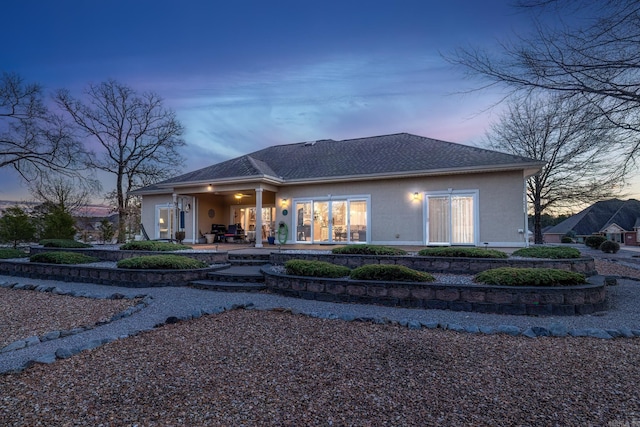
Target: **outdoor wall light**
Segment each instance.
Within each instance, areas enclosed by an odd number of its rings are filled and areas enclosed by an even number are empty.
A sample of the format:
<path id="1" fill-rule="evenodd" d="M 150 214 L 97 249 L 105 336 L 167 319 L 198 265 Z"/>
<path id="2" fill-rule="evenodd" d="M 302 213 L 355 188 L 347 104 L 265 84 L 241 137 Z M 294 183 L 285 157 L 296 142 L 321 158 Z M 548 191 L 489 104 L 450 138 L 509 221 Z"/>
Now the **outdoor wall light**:
<path id="1" fill-rule="evenodd" d="M 419 198 L 419 194 L 418 192 L 414 192 L 413 195 L 413 200 L 417 201 Z"/>
<path id="2" fill-rule="evenodd" d="M 286 207 L 288 203 L 288 199 L 286 198 L 282 198 L 281 201 L 281 205 L 282 207 Z"/>
<path id="3" fill-rule="evenodd" d="M 212 184 L 209 184 L 207 188 L 208 191 L 212 191 L 213 189 L 213 188 Z"/>

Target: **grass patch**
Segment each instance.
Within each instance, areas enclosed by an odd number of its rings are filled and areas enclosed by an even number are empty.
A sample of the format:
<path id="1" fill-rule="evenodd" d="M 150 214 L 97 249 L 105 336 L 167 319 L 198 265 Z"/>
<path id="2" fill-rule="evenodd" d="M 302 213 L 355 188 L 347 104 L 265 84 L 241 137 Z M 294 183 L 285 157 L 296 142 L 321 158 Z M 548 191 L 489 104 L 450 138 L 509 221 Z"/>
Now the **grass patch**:
<path id="1" fill-rule="evenodd" d="M 553 259 L 563 259 L 580 258 L 581 256 L 580 252 L 577 248 L 554 246 L 552 247 L 532 247 L 520 249 L 512 253 L 512 256 Z"/>
<path id="2" fill-rule="evenodd" d="M 340 278 L 348 276 L 351 271 L 348 267 L 341 266 L 322 261 L 310 261 L 293 259 L 295 260 L 290 260 L 285 263 L 286 274 L 293 275 L 311 277 Z"/>
<path id="3" fill-rule="evenodd" d="M 585 276 L 581 274 L 564 270 L 544 268 L 517 268 L 506 267 L 483 271 L 475 276 L 475 281 L 489 285 L 516 286 L 572 286 L 586 283 Z"/>
<path id="4" fill-rule="evenodd" d="M 44 247 L 59 248 L 91 248 L 92 245 L 77 241 L 68 239 L 43 239 L 38 243 Z"/>
<path id="5" fill-rule="evenodd" d="M 24 258 L 29 256 L 28 254 L 23 251 L 18 249 L 7 248 L 3 248 L 1 249 L 0 250 L 0 259 L 1 259 Z"/>
<path id="6" fill-rule="evenodd" d="M 342 247 L 333 248 L 332 251 L 333 254 L 345 254 L 368 255 L 405 255 L 408 253 L 404 250 L 399 248 L 385 246 L 375 245 L 371 245 L 359 244 L 357 245 L 350 245 Z"/>
<path id="7" fill-rule="evenodd" d="M 61 251 L 59 252 L 46 252 L 35 254 L 30 257 L 30 262 L 58 264 L 83 264 L 96 262 L 100 260 L 97 258 L 78 253 Z"/>
<path id="8" fill-rule="evenodd" d="M 356 268 L 351 271 L 350 278 L 356 280 L 398 281 L 407 282 L 431 282 L 436 280 L 431 274 L 411 269 L 407 267 L 399 265 L 375 264 L 370 264 Z"/>
<path id="9" fill-rule="evenodd" d="M 125 269 L 173 269 L 177 270 L 206 268 L 209 265 L 205 262 L 184 256 L 169 254 L 164 254 L 160 255 L 154 255 L 135 257 L 121 260 L 117 262 L 117 267 Z"/>
<path id="10" fill-rule="evenodd" d="M 418 253 L 419 256 L 457 257 L 476 258 L 508 258 L 508 255 L 504 252 L 493 249 L 472 248 L 464 247 L 431 247 L 422 249 Z"/>
<path id="11" fill-rule="evenodd" d="M 191 246 L 167 242 L 153 241 L 134 241 L 121 245 L 120 247 L 121 250 L 148 251 L 175 251 L 192 249 Z"/>

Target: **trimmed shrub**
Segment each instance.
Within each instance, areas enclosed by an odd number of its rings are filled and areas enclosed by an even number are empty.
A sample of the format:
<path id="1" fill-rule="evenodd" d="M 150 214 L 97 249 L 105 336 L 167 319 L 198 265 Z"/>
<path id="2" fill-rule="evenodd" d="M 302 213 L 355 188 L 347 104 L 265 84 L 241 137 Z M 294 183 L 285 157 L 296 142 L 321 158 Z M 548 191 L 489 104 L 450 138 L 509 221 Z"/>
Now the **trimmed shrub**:
<path id="1" fill-rule="evenodd" d="M 43 239 L 38 243 L 44 247 L 59 248 L 88 248 L 92 247 L 92 245 L 84 243 L 69 239 Z"/>
<path id="2" fill-rule="evenodd" d="M 192 249 L 192 247 L 185 245 L 172 243 L 168 242 L 152 241 L 134 241 L 127 243 L 120 246 L 120 250 L 157 251 L 175 251 Z"/>
<path id="3" fill-rule="evenodd" d="M 332 249 L 332 254 L 345 254 L 368 255 L 405 255 L 408 253 L 404 250 L 399 248 L 385 246 L 373 245 L 360 244 L 356 245 L 350 245 L 342 247 L 337 247 Z"/>
<path id="4" fill-rule="evenodd" d="M 312 277 L 339 278 L 345 277 L 349 275 L 350 271 L 348 267 L 341 266 L 322 261 L 310 261 L 293 259 L 295 260 L 290 260 L 285 263 L 286 274 L 292 275 Z"/>
<path id="5" fill-rule="evenodd" d="M 0 259 L 1 259 L 24 258 L 29 256 L 28 254 L 20 250 L 16 249 L 3 248 L 1 249 L 0 250 Z"/>
<path id="6" fill-rule="evenodd" d="M 487 270 L 477 274 L 474 279 L 477 282 L 490 285 L 513 286 L 571 286 L 586 283 L 585 275 L 573 272 L 558 269 L 540 268 L 517 268 L 505 267 L 495 269 Z"/>
<path id="7" fill-rule="evenodd" d="M 430 247 L 422 249 L 418 253 L 419 256 L 455 257 L 478 258 L 506 258 L 509 256 L 504 252 L 492 249 L 487 249 L 463 247 Z"/>
<path id="8" fill-rule="evenodd" d="M 398 281 L 407 282 L 431 282 L 435 280 L 433 276 L 425 272 L 417 271 L 401 265 L 379 264 L 369 264 L 357 268 L 351 271 L 350 278 L 356 280 Z"/>
<path id="9" fill-rule="evenodd" d="M 30 257 L 30 262 L 58 264 L 81 264 L 92 263 L 100 260 L 97 258 L 88 256 L 79 253 L 59 251 L 61 252 L 46 252 L 35 254 Z"/>
<path id="10" fill-rule="evenodd" d="M 205 268 L 209 265 L 202 261 L 185 256 L 169 254 L 163 254 L 159 255 L 154 255 L 135 257 L 121 260 L 117 262 L 117 267 L 125 269 L 171 269 L 180 270 Z"/>
<path id="11" fill-rule="evenodd" d="M 555 246 L 551 247 L 539 247 L 522 248 L 513 252 L 512 256 L 535 258 L 558 259 L 565 259 L 580 258 L 581 256 L 580 251 L 575 248 Z"/>
<path id="12" fill-rule="evenodd" d="M 602 251 L 606 253 L 616 253 L 619 251 L 620 247 L 619 243 L 612 241 L 607 240 L 607 241 L 602 242 L 599 248 Z"/>
<path id="13" fill-rule="evenodd" d="M 594 235 L 586 237 L 585 241 L 585 245 L 594 249 L 598 249 L 603 242 L 607 239 L 603 236 L 597 235 Z"/>
<path id="14" fill-rule="evenodd" d="M 561 239 L 561 243 L 574 243 L 573 239 L 571 237 L 567 236 L 563 236 Z"/>

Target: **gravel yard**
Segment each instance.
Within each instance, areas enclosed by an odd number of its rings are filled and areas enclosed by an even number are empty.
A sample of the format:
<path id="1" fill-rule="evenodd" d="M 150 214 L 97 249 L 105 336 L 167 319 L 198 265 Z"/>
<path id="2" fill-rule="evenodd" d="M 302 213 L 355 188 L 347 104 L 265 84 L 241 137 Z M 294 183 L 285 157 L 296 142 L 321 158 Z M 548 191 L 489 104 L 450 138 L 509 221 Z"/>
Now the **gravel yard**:
<path id="1" fill-rule="evenodd" d="M 168 426 L 310 425 L 403 426 L 423 425 L 640 426 L 640 338 L 606 340 L 571 337 L 536 338 L 460 333 L 438 329 L 411 330 L 401 326 L 314 318 L 282 312 L 250 310 L 235 310 L 168 325 L 100 347 L 48 365 L 37 364 L 23 372 L 0 377 L 0 425 L 22 426 L 43 425 Z M 81 325 L 92 324 L 135 303 L 130 300 L 96 300 L 97 307 L 85 308 L 91 300 L 33 292 L 0 289 L 0 325 L 11 319 L 13 336 L 39 333 L 28 327 L 46 323 L 34 311 L 31 298 L 43 298 L 41 307 L 54 321 Z M 600 274 L 640 278 L 639 271 L 619 263 L 597 260 L 595 264 Z M 18 303 L 9 305 L 10 298 L 22 298 Z"/>

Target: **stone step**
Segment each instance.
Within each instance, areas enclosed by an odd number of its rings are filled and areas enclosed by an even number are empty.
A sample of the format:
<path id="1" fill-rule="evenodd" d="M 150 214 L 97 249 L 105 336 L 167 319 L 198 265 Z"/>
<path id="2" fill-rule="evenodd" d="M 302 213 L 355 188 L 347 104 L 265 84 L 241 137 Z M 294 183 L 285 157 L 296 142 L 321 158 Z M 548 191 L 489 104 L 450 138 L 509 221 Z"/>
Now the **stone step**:
<path id="1" fill-rule="evenodd" d="M 266 285 L 262 283 L 231 282 L 227 282 L 208 280 L 198 280 L 190 283 L 190 286 L 201 289 L 224 292 L 258 292 L 266 289 Z"/>
<path id="2" fill-rule="evenodd" d="M 264 263 L 259 266 L 232 266 L 228 268 L 211 272 L 207 275 L 209 280 L 223 282 L 246 282 L 251 283 L 264 282 L 264 277 L 260 270 Z"/>
<path id="3" fill-rule="evenodd" d="M 265 263 L 269 263 L 270 257 L 270 253 L 250 254 L 236 253 L 230 252 L 228 255 L 229 262 L 253 262 L 253 261 Z"/>
<path id="4" fill-rule="evenodd" d="M 269 264 L 269 259 L 264 260 L 260 259 L 235 259 L 229 258 L 229 263 L 233 266 L 262 266 L 266 264 Z"/>

